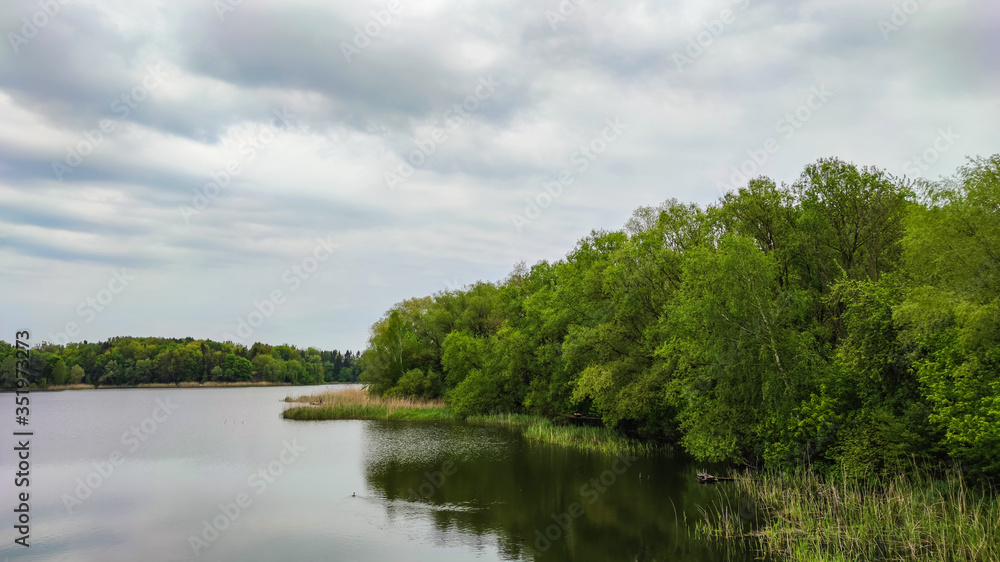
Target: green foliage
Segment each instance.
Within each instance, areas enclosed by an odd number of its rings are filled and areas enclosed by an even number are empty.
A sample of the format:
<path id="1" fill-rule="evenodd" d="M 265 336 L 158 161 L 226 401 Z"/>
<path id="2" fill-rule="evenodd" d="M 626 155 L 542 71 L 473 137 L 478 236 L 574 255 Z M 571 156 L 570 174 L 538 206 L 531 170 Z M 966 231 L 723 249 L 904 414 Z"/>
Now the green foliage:
<path id="1" fill-rule="evenodd" d="M 991 490 L 969 485 L 960 473 L 933 474 L 917 467 L 908 474 L 897 473 L 890 477 L 863 480 L 846 478 L 842 475 L 827 476 L 811 471 L 778 472 L 760 471 L 738 478 L 734 484 L 740 494 L 754 507 L 755 538 L 764 551 L 763 559 L 840 561 L 899 560 L 947 562 L 993 562 L 1000 559 L 1000 499 Z M 716 537 L 743 538 L 747 503 L 740 503 L 740 510 L 728 502 L 718 503 L 698 530 Z"/>
<path id="2" fill-rule="evenodd" d="M 511 397 L 507 390 L 507 386 L 502 376 L 477 369 L 473 369 L 466 378 L 448 394 L 447 399 L 455 414 L 462 417 L 478 414 L 486 414 L 515 411 L 518 405 Z"/>
<path id="3" fill-rule="evenodd" d="M 991 474 L 1000 474 L 1000 154 L 987 159 L 972 160 L 951 180 L 925 186 L 924 197 L 926 204 L 914 210 L 903 241 L 907 260 L 912 266 L 913 285 L 903 303 L 897 308 L 895 318 L 902 328 L 905 341 L 913 347 L 913 371 L 933 409 L 929 420 L 945 430 L 944 445 L 950 456 L 965 463 L 973 470 Z"/>
<path id="4" fill-rule="evenodd" d="M 85 373 L 82 367 L 78 365 L 73 365 L 69 372 L 67 383 L 71 385 L 81 384 L 84 379 Z"/>
<path id="5" fill-rule="evenodd" d="M 228 354 L 222 364 L 221 376 L 221 380 L 227 382 L 240 382 L 252 380 L 253 368 L 252 363 L 244 357 L 239 357 L 234 354 Z"/>
<path id="6" fill-rule="evenodd" d="M 405 396 L 423 399 L 428 399 L 440 395 L 440 376 L 436 373 L 432 371 L 423 371 L 419 369 L 410 369 L 399 378 L 395 387 L 386 392 L 386 396 Z"/>
<path id="7" fill-rule="evenodd" d="M 52 383 L 56 385 L 66 385 L 68 378 L 68 371 L 64 362 L 61 358 L 57 358 L 53 365 L 52 372 Z"/>
<path id="8" fill-rule="evenodd" d="M 1000 475 L 1000 156 L 973 160 L 952 179 L 915 186 L 878 169 L 825 158 L 807 166 L 793 186 L 758 177 L 704 209 L 672 200 L 637 209 L 621 231 L 591 231 L 563 260 L 516 267 L 507 279 L 405 301 L 390 309 L 375 325 L 361 363 L 364 379 L 378 395 L 444 398 L 459 416 L 579 413 L 601 418 L 606 426 L 632 436 L 679 444 L 698 459 L 783 467 L 806 466 L 873 479 L 914 462 L 959 461 L 973 474 Z"/>
<path id="9" fill-rule="evenodd" d="M 109 386 L 125 386 L 215 381 L 244 382 L 252 380 L 279 383 L 317 384 L 334 381 L 355 382 L 359 381 L 358 354 L 352 352 L 324 351 L 313 348 L 303 350 L 288 346 L 273 346 L 257 343 L 249 348 L 229 342 L 217 342 L 209 340 L 117 337 L 100 343 L 85 342 L 56 345 L 43 342 L 31 351 L 31 361 L 27 371 L 32 382 L 37 385 L 90 384 Z M 0 388 L 11 388 L 15 383 L 15 351 L 11 345 L 0 340 Z"/>

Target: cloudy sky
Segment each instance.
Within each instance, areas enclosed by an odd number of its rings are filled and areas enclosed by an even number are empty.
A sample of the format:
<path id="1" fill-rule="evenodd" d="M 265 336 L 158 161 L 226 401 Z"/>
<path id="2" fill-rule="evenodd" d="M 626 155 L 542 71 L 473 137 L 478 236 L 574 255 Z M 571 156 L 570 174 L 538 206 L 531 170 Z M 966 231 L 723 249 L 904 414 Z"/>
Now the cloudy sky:
<path id="1" fill-rule="evenodd" d="M 344 349 L 363 349 L 370 324 L 398 300 L 504 276 L 516 262 L 560 259 L 590 229 L 619 229 L 634 208 L 671 198 L 708 204 L 748 173 L 793 182 L 804 165 L 826 155 L 884 168 L 897 175 L 936 177 L 952 173 L 969 156 L 997 153 L 1000 118 L 1000 6 L 993 0 L 632 1 L 264 0 L 7 0 L 0 13 L 0 213 L 0 339 L 11 341 L 16 330 L 31 329 L 34 341 L 97 340 L 121 334 L 233 339 Z"/>

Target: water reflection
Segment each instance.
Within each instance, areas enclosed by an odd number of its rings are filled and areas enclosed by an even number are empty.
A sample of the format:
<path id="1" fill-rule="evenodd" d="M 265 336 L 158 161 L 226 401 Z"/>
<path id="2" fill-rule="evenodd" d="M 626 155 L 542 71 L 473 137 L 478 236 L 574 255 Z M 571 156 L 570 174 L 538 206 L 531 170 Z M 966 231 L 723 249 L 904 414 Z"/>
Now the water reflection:
<path id="1" fill-rule="evenodd" d="M 412 424 L 385 421 L 365 425 L 365 477 L 370 487 L 384 499 L 389 521 L 422 517 L 433 526 L 435 542 L 446 544 L 460 535 L 475 537 L 474 545 L 494 544 L 504 559 L 583 561 L 596 560 L 751 560 L 745 552 L 723 552 L 720 546 L 689 537 L 690 522 L 701 516 L 698 507 L 725 500 L 723 487 L 701 486 L 694 482 L 692 465 L 669 457 L 634 459 L 577 451 L 526 440 L 516 432 L 500 428 L 453 424 Z"/>
<path id="2" fill-rule="evenodd" d="M 717 501 L 725 487 L 699 487 L 694 481 L 695 467 L 669 457 L 628 462 L 532 442 L 507 429 L 446 423 L 344 421 L 298 422 L 280 419 L 284 396 L 301 389 L 235 388 L 231 389 L 142 389 L 39 393 L 31 398 L 37 418 L 32 419 L 31 549 L 16 545 L 11 511 L 0 531 L 0 558 L 18 562 L 198 561 L 218 562 L 430 560 L 464 562 L 468 560 L 750 560 L 745 554 L 727 554 L 704 542 L 689 539 L 685 522 L 699 517 L 697 506 Z M 126 437 L 166 400 L 178 408 L 133 448 Z M 233 520 L 216 521 L 242 493 L 252 499 Z M 0 455 L 0 480 L 11 483 L 17 467 L 10 455 Z M 117 450 L 123 461 L 98 482 L 95 465 L 105 463 Z M 252 477 L 266 469 L 273 480 L 262 490 Z M 294 462 L 279 464 L 290 442 L 297 448 Z M 15 446 L 10 435 L 0 435 L 0 448 L 9 451 Z M 195 552 L 191 537 L 201 537 L 206 543 Z M 84 498 L 69 509 L 66 497 Z M 88 478 L 96 479 L 88 489 L 81 488 Z"/>

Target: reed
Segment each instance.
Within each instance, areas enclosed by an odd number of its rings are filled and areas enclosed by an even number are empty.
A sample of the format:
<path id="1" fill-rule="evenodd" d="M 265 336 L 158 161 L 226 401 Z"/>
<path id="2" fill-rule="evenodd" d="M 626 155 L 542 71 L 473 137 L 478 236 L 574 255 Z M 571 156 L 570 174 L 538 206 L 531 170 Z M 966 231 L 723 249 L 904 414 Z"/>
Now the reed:
<path id="1" fill-rule="evenodd" d="M 418 400 L 407 398 L 390 398 L 373 396 L 364 388 L 351 388 L 340 391 L 286 398 L 286 402 L 300 404 L 284 411 L 283 418 L 300 420 L 365 419 L 438 420 L 456 420 L 460 419 L 440 400 Z M 657 445 L 643 442 L 626 437 L 609 428 L 558 425 L 545 418 L 530 415 L 509 413 L 471 416 L 466 419 L 467 423 L 502 426 L 520 429 L 527 438 L 538 441 L 616 455 L 622 454 L 647 455 L 663 449 Z"/>
<path id="2" fill-rule="evenodd" d="M 94 385 L 82 384 L 74 384 L 70 385 L 50 385 L 46 387 L 36 388 L 31 386 L 30 390 L 34 391 L 38 390 L 49 391 L 72 390 L 93 389 L 96 387 Z"/>
<path id="3" fill-rule="evenodd" d="M 262 381 L 256 382 L 252 381 L 240 382 L 229 382 L 207 381 L 200 384 L 201 387 L 237 387 L 260 386 L 283 386 L 285 384 Z"/>
<path id="4" fill-rule="evenodd" d="M 523 428 L 523 434 L 529 439 L 587 450 L 616 455 L 624 454 L 639 455 L 650 455 L 666 449 L 654 443 L 640 441 L 623 435 L 613 429 L 605 427 L 580 426 L 557 424 L 545 418 L 521 414 L 493 414 L 495 415 L 472 416 L 467 419 L 471 423 L 498 425 Z"/>
<path id="5" fill-rule="evenodd" d="M 770 472 L 747 474 L 735 482 L 735 492 L 754 508 L 748 510 L 745 503 L 737 510 L 729 501 L 704 512 L 698 526 L 700 533 L 729 539 L 755 535 L 765 554 L 798 561 L 815 560 L 901 560 L 937 562 L 1000 562 L 1000 503 L 993 489 L 986 487 L 970 487 L 959 473 L 951 472 L 935 479 L 928 471 L 916 469 L 909 473 L 877 480 L 854 480 L 846 478 L 827 478 L 808 472 L 785 474 Z"/>
<path id="6" fill-rule="evenodd" d="M 286 402 L 309 404 L 288 408 L 283 413 L 283 418 L 297 420 L 374 419 L 435 420 L 452 420 L 456 418 L 441 400 L 418 400 L 407 398 L 388 398 L 371 395 L 365 388 L 351 388 L 341 391 L 286 398 Z"/>

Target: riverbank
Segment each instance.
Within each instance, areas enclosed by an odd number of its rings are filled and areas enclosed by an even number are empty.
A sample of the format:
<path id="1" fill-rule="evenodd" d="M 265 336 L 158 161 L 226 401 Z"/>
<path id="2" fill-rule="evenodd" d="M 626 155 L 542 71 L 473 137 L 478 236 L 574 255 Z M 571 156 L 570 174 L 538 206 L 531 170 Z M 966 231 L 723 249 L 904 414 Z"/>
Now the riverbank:
<path id="1" fill-rule="evenodd" d="M 442 400 L 425 401 L 399 398 L 385 398 L 370 395 L 364 388 L 286 398 L 286 402 L 303 404 L 286 409 L 282 414 L 285 419 L 306 421 L 348 419 L 429 421 L 462 421 L 467 423 L 521 428 L 525 436 L 532 440 L 611 454 L 647 455 L 663 451 L 663 447 L 629 438 L 609 428 L 560 425 L 542 417 L 520 414 L 501 414 L 473 416 L 461 420 Z"/>
<path id="2" fill-rule="evenodd" d="M 268 387 L 275 386 L 305 387 L 313 385 L 298 385 L 285 383 L 263 382 L 222 382 L 212 381 L 201 383 L 191 381 L 173 384 L 161 383 L 150 383 L 128 386 L 78 384 L 70 385 L 51 385 L 43 387 L 28 387 L 27 391 L 36 392 L 74 390 L 125 389 L 146 388 L 214 388 L 237 387 Z M 358 384 L 354 383 L 329 382 L 322 385 L 349 384 Z M 5 389 L 0 392 L 13 392 L 15 389 Z"/>
<path id="3" fill-rule="evenodd" d="M 876 481 L 829 479 L 812 473 L 780 474 L 769 472 L 749 473 L 734 483 L 738 496 L 745 498 L 738 506 L 718 505 L 704 512 L 704 520 L 698 523 L 699 533 L 722 539 L 740 539 L 755 535 L 766 554 L 797 561 L 905 560 L 935 562 L 1000 562 L 1000 501 L 993 490 L 970 487 L 956 472 L 936 479 L 926 473 L 916 472 Z"/>

